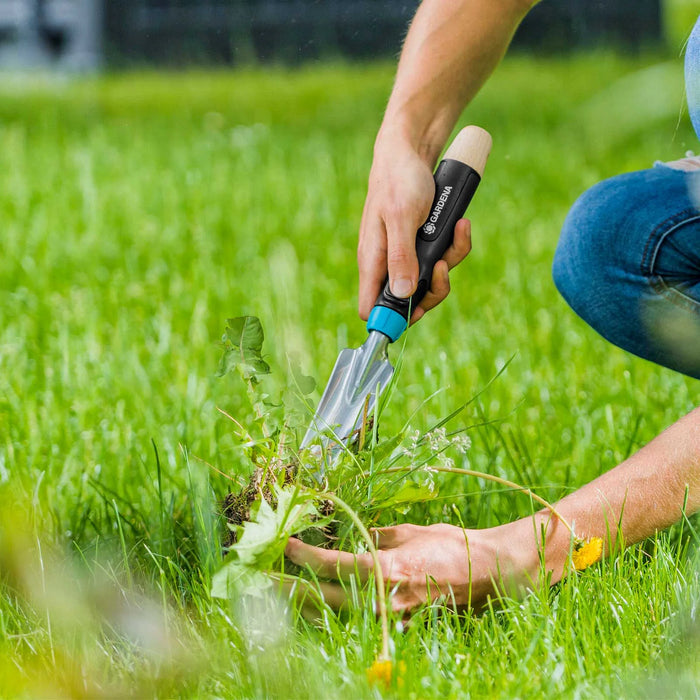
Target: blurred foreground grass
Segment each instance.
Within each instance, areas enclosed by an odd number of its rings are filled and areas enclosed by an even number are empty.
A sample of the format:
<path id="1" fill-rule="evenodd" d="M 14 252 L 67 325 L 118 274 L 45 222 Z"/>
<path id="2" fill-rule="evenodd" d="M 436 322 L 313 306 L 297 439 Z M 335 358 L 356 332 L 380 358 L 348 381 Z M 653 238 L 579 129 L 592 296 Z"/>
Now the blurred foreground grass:
<path id="1" fill-rule="evenodd" d="M 363 677 L 376 652 L 378 626 L 362 609 L 312 628 L 269 601 L 223 605 L 208 599 L 209 576 L 220 560 L 214 504 L 229 483 L 192 454 L 226 473 L 246 474 L 219 405 L 244 422 L 251 419 L 242 388 L 214 376 L 225 317 L 250 313 L 263 319 L 274 382 L 283 385 L 290 359 L 324 383 L 340 348 L 363 341 L 363 326 L 356 317 L 355 244 L 372 144 L 393 75 L 388 65 L 259 72 L 121 76 L 62 83 L 7 79 L 0 89 L 0 498 L 0 696 L 32 696 L 355 697 L 372 694 Z M 521 481 L 552 500 L 613 466 L 698 403 L 698 384 L 610 347 L 574 316 L 556 294 L 549 272 L 559 227 L 576 196 L 602 178 L 680 156 L 698 145 L 684 113 L 681 64 L 590 55 L 559 61 L 508 59 L 462 121 L 484 125 L 496 142 L 483 184 L 472 207 L 474 252 L 453 277 L 453 294 L 409 334 L 399 388 L 381 429 L 389 436 L 429 395 L 441 390 L 414 419 L 423 428 L 476 393 L 514 353 L 507 371 L 454 426 L 501 420 L 473 431 L 469 465 Z M 397 654 L 407 665 L 401 695 L 418 696 L 684 693 L 698 680 L 698 571 L 687 524 L 558 587 L 473 620 L 424 611 L 423 622 L 396 636 Z M 453 501 L 469 526 L 487 527 L 531 511 L 523 496 L 486 489 L 472 480 L 444 479 L 440 498 L 406 514 L 411 521 L 455 520 Z"/>

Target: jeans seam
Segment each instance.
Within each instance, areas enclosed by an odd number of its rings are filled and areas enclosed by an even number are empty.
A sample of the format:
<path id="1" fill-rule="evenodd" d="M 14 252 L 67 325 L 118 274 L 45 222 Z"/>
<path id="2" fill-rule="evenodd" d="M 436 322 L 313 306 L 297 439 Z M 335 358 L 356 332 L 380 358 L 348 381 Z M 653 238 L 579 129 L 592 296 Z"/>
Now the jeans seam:
<path id="1" fill-rule="evenodd" d="M 700 215 L 697 209 L 690 208 L 673 215 L 660 224 L 653 230 L 648 239 L 644 249 L 640 266 L 642 275 L 650 277 L 654 275 L 653 268 L 660 246 L 668 235 L 681 226 L 690 222 L 700 220 Z M 664 232 L 658 235 L 660 231 Z"/>
<path id="2" fill-rule="evenodd" d="M 670 287 L 660 275 L 655 275 L 650 281 L 652 289 L 658 294 L 680 308 L 694 312 L 700 312 L 700 301 L 690 297 L 674 287 Z"/>
<path id="3" fill-rule="evenodd" d="M 689 296 L 667 283 L 661 274 L 654 274 L 654 267 L 659 250 L 665 239 L 674 231 L 686 224 L 696 221 L 700 221 L 700 215 L 697 209 L 691 208 L 677 213 L 667 219 L 656 227 L 649 236 L 642 255 L 641 268 L 642 275 L 648 277 L 651 286 L 654 291 L 675 305 L 686 310 L 696 312 L 700 311 L 700 301 Z"/>

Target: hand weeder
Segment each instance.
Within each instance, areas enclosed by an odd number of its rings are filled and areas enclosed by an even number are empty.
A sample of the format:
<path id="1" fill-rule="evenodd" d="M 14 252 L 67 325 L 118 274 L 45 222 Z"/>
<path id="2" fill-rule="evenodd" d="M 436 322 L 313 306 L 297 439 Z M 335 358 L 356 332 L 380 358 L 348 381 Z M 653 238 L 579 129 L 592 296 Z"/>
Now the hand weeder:
<path id="1" fill-rule="evenodd" d="M 379 395 L 388 383 L 393 373 L 393 368 L 388 359 L 387 346 L 401 336 L 408 324 L 410 310 L 417 306 L 429 290 L 434 266 L 443 256 L 452 243 L 455 225 L 465 212 L 478 186 L 491 148 L 492 140 L 487 131 L 475 126 L 468 126 L 460 131 L 446 152 L 435 172 L 435 197 L 427 220 L 417 232 L 416 249 L 419 265 L 419 277 L 416 291 L 410 299 L 398 298 L 391 294 L 388 277 L 367 322 L 368 337 L 364 344 L 355 350 L 345 349 L 339 355 L 314 417 L 301 443 L 301 448 L 309 447 L 318 437 L 326 450 L 329 464 L 339 455 L 344 443 L 374 406 Z"/>

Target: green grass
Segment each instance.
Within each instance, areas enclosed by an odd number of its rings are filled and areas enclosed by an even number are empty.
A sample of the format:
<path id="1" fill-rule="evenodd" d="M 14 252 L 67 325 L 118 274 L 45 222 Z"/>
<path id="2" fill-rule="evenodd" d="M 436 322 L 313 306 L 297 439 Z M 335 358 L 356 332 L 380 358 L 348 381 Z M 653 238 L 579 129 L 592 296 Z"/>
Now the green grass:
<path id="1" fill-rule="evenodd" d="M 324 384 L 339 349 L 363 342 L 363 326 L 356 316 L 355 245 L 373 139 L 393 76 L 390 65 L 260 72 L 117 76 L 56 84 L 18 78 L 0 85 L 0 537 L 0 696 L 372 697 L 363 672 L 377 653 L 380 629 L 366 606 L 314 628 L 268 601 L 221 604 L 207 596 L 212 573 L 220 562 L 215 504 L 229 483 L 197 457 L 224 472 L 244 476 L 248 468 L 218 405 L 246 423 L 252 420 L 243 387 L 214 377 L 225 317 L 255 313 L 265 324 L 273 387 L 285 383 L 289 357 Z M 388 436 L 432 393 L 441 390 L 415 417 L 415 428 L 424 428 L 476 393 L 513 354 L 513 363 L 453 427 L 500 419 L 472 432 L 469 466 L 517 480 L 553 500 L 612 467 L 698 403 L 698 383 L 613 349 L 575 317 L 556 293 L 549 271 L 560 225 L 576 196 L 602 178 L 678 156 L 699 145 L 682 110 L 681 62 L 638 73 L 658 60 L 592 55 L 556 62 L 509 58 L 463 119 L 489 128 L 496 142 L 484 181 L 472 206 L 474 252 L 453 276 L 453 294 L 410 333 L 394 400 L 381 427 Z M 473 619 L 424 610 L 415 624 L 393 635 L 397 656 L 407 663 L 400 695 L 408 697 L 694 695 L 699 676 L 697 539 L 685 524 L 559 585 Z M 443 478 L 440 498 L 408 512 L 407 521 L 458 521 L 450 506 L 455 502 L 467 526 L 488 527 L 530 512 L 528 499 L 467 479 Z"/>
<path id="2" fill-rule="evenodd" d="M 670 49 L 680 52 L 686 41 L 700 13 L 700 2 L 697 0 L 664 0 L 662 7 L 662 16 L 665 36 Z"/>

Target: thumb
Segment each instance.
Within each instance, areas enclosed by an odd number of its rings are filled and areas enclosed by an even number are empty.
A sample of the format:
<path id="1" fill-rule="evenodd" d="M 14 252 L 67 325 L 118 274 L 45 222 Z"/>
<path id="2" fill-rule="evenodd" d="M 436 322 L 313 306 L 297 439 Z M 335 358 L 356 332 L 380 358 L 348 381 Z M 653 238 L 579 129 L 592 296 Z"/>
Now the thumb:
<path id="1" fill-rule="evenodd" d="M 416 212 L 398 211 L 385 219 L 387 234 L 387 263 L 390 282 L 390 288 L 393 295 L 400 298 L 407 298 L 415 291 L 418 281 L 419 267 L 416 252 L 416 232 L 421 223 L 420 215 Z"/>

